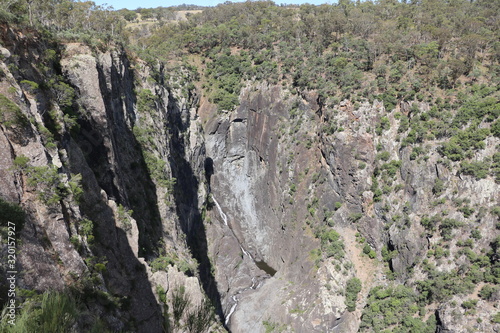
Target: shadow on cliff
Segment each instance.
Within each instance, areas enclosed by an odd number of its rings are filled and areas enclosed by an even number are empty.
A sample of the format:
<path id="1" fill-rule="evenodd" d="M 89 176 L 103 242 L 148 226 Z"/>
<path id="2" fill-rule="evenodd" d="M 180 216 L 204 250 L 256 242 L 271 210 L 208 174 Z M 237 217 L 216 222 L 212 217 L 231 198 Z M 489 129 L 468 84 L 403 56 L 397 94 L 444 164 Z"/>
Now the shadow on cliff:
<path id="1" fill-rule="evenodd" d="M 72 135 L 84 156 L 71 152 L 71 140 L 67 137 L 63 139 L 63 145 L 69 148 L 72 172 L 81 173 L 83 177 L 84 199 L 80 206 L 82 213 L 93 221 L 96 240 L 92 250 L 95 257 L 106 261 L 106 269 L 103 274 L 106 287 L 114 297 L 119 297 L 120 301 L 116 306 L 119 313 L 129 313 L 130 317 L 125 320 L 125 327 L 116 327 L 117 330 L 134 330 L 138 332 L 161 332 L 163 319 L 161 309 L 156 300 L 143 265 L 136 257 L 123 230 L 116 227 L 113 212 L 100 192 L 101 188 L 105 191 L 108 199 L 134 211 L 133 215 L 139 229 L 139 256 L 148 258 L 154 255 L 162 234 L 161 218 L 157 205 L 156 187 L 149 174 L 140 147 L 128 125 L 134 121 L 134 112 L 133 73 L 128 70 L 121 75 L 113 64 L 109 74 L 98 64 L 99 86 L 105 106 L 106 123 L 98 120 L 101 114 L 87 116 L 79 119 L 80 130 Z M 97 300 L 98 304 L 102 304 L 113 313 L 113 308 L 109 309 L 109 301 Z M 112 84 L 107 84 L 106 76 Z M 124 56 L 121 61 L 128 62 Z M 125 68 L 130 68 L 126 63 Z"/>
<path id="2" fill-rule="evenodd" d="M 193 156 L 191 163 L 187 160 L 186 151 L 186 143 L 182 132 L 189 128 L 189 123 L 183 122 L 181 112 L 176 102 L 170 93 L 169 97 L 168 114 L 170 141 L 170 150 L 171 154 L 169 161 L 173 176 L 177 180 L 174 187 L 174 195 L 176 206 L 176 212 L 178 216 L 181 228 L 186 236 L 186 240 L 193 256 L 199 262 L 199 272 L 201 281 L 203 288 L 215 307 L 217 313 L 224 323 L 224 315 L 222 310 L 220 293 L 219 294 L 214 276 L 212 274 L 212 266 L 208 254 L 208 247 L 206 234 L 201 213 L 199 209 L 198 190 L 200 185 L 196 175 L 202 172 L 206 173 L 207 168 L 214 168 L 210 163 L 211 159 L 205 159 L 205 154 L 204 147 L 200 147 L 193 152 Z M 194 172 L 192 164 L 199 169 Z"/>

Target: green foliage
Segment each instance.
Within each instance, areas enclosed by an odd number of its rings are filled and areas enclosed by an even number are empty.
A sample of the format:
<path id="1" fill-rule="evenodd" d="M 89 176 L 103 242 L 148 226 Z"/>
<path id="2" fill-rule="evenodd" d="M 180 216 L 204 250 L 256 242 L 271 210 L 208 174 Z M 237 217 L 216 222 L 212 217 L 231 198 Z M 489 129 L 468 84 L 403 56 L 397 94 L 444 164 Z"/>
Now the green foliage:
<path id="1" fill-rule="evenodd" d="M 439 226 L 440 233 L 443 238 L 443 239 L 448 241 L 452 239 L 452 230 L 460 227 L 463 226 L 463 223 L 454 219 L 448 218 L 447 218 L 443 220 Z"/>
<path id="2" fill-rule="evenodd" d="M 332 257 L 335 259 L 340 260 L 344 258 L 345 254 L 344 249 L 344 245 L 342 239 L 338 233 L 334 230 L 327 227 L 321 227 L 315 236 L 321 240 L 321 251 L 325 254 L 326 258 Z"/>
<path id="3" fill-rule="evenodd" d="M 178 326 L 179 322 L 183 315 L 185 310 L 191 303 L 189 296 L 185 293 L 185 289 L 183 285 L 179 287 L 175 288 L 172 294 L 172 308 L 174 319 L 175 325 Z"/>
<path id="4" fill-rule="evenodd" d="M 376 158 L 377 160 L 388 161 L 390 157 L 390 153 L 386 151 L 384 151 L 382 152 L 377 154 Z"/>
<path id="5" fill-rule="evenodd" d="M 265 333 L 280 333 L 286 331 L 287 328 L 285 324 L 280 325 L 279 323 L 268 321 L 270 320 L 266 320 L 262 322 L 262 323 L 265 329 Z"/>
<path id="6" fill-rule="evenodd" d="M 34 92 L 39 88 L 39 85 L 36 83 L 32 81 L 27 80 L 23 80 L 19 82 L 23 87 L 33 93 Z"/>
<path id="7" fill-rule="evenodd" d="M 215 318 L 215 313 L 213 307 L 207 300 L 203 301 L 203 302 L 187 315 L 186 322 L 186 327 L 189 333 L 200 333 L 207 332 Z"/>
<path id="8" fill-rule="evenodd" d="M 402 164 L 402 162 L 401 161 L 393 160 L 388 163 L 385 163 L 380 166 L 379 170 L 384 173 L 389 177 L 395 177 L 397 172 L 400 168 Z"/>
<path id="9" fill-rule="evenodd" d="M 133 210 L 129 210 L 124 207 L 123 205 L 119 204 L 117 208 L 117 215 L 118 213 L 117 219 L 120 224 L 125 231 L 130 231 L 132 227 L 131 220 L 130 222 L 131 217 L 133 214 Z"/>
<path id="10" fill-rule="evenodd" d="M 448 141 L 442 144 L 442 145 L 438 150 L 442 155 L 447 157 L 453 161 L 458 161 L 463 159 L 470 154 L 473 150 L 477 150 L 485 148 L 484 140 L 490 135 L 489 129 L 485 128 L 478 129 L 473 127 L 471 127 L 465 130 L 461 130 L 457 131 L 455 135 Z"/>
<path id="11" fill-rule="evenodd" d="M 498 286 L 494 286 L 487 284 L 483 286 L 479 292 L 479 295 L 481 299 L 486 300 L 491 300 L 493 294 L 499 290 L 500 290 L 500 287 Z"/>
<path id="12" fill-rule="evenodd" d="M 376 257 L 376 253 L 375 252 L 368 243 L 366 243 L 363 248 L 363 253 L 367 255 L 372 259 L 374 259 Z"/>
<path id="13" fill-rule="evenodd" d="M 25 221 L 26 214 L 22 208 L 17 204 L 6 201 L 0 197 L 0 226 L 8 226 L 8 222 L 15 223 L 16 227 L 16 231 L 21 231 Z"/>
<path id="14" fill-rule="evenodd" d="M 139 91 L 139 93 L 137 93 L 137 108 L 139 112 L 144 113 L 154 113 L 157 107 L 156 105 L 157 99 L 149 89 L 144 89 Z"/>
<path id="15" fill-rule="evenodd" d="M 436 178 L 434 184 L 434 185 L 432 189 L 433 193 L 437 196 L 441 195 L 444 189 L 444 181 L 439 178 Z"/>
<path id="16" fill-rule="evenodd" d="M 474 289 L 475 285 L 472 278 L 469 277 L 465 279 L 456 272 L 439 272 L 432 266 L 428 268 L 428 279 L 426 280 L 417 282 L 417 288 L 420 293 L 420 298 L 428 302 L 442 302 L 451 298 L 452 296 L 460 294 L 468 294 Z"/>
<path id="17" fill-rule="evenodd" d="M 348 218 L 349 222 L 354 223 L 358 222 L 363 216 L 363 214 L 361 213 L 351 213 Z"/>
<path id="18" fill-rule="evenodd" d="M 381 253 L 383 260 L 388 262 L 389 261 L 398 256 L 398 251 L 396 250 L 389 250 L 387 246 L 384 246 L 381 251 Z"/>
<path id="19" fill-rule="evenodd" d="M 401 285 L 385 287 L 380 286 L 376 287 L 371 290 L 368 297 L 368 303 L 364 310 L 361 318 L 360 331 L 371 331 L 380 332 L 390 327 L 392 331 L 400 333 L 407 332 L 412 332 L 433 333 L 436 329 L 436 321 L 433 315 L 425 323 L 422 318 L 425 313 L 420 314 L 419 297 L 412 289 Z"/>
<path id="20" fill-rule="evenodd" d="M 40 296 L 24 303 L 21 312 L 16 316 L 16 325 L 11 325 L 6 322 L 7 317 L 3 317 L 0 326 L 0 331 L 8 333 L 35 332 L 69 332 L 79 317 L 79 303 L 72 295 L 66 292 L 46 292 Z"/>
<path id="21" fill-rule="evenodd" d="M 0 94 L 0 123 L 7 127 L 11 127 L 13 125 L 17 125 L 26 126 L 29 124 L 29 120 L 27 118 L 22 112 L 20 108 L 12 101 L 2 94 Z"/>
<path id="22" fill-rule="evenodd" d="M 187 261 L 180 258 L 177 254 L 173 253 L 174 254 L 166 254 L 158 257 L 151 261 L 150 265 L 153 272 L 160 271 L 168 271 L 169 266 L 175 266 L 182 272 L 187 275 L 193 275 L 197 272 L 198 268 L 196 261 L 193 263 Z"/>
<path id="23" fill-rule="evenodd" d="M 167 302 L 167 298 L 165 289 L 160 285 L 157 285 L 156 290 L 156 292 L 161 303 L 166 304 Z"/>
<path id="24" fill-rule="evenodd" d="M 469 162 L 464 162 L 466 161 L 462 162 L 460 166 L 461 166 L 460 172 L 466 175 L 470 175 L 475 177 L 477 180 L 486 178 L 488 174 L 490 165 L 487 161 Z"/>
<path id="25" fill-rule="evenodd" d="M 356 307 L 356 302 L 358 295 L 358 294 L 361 290 L 362 284 L 361 286 L 361 282 L 362 281 L 357 278 L 352 278 L 347 281 L 345 293 L 346 300 L 345 301 L 348 311 L 352 312 L 355 311 Z"/>
<path id="26" fill-rule="evenodd" d="M 382 117 L 379 124 L 376 129 L 376 131 L 377 135 L 381 135 L 383 131 L 387 130 L 390 128 L 390 124 L 389 119 L 385 116 L 383 117 Z M 391 107 L 393 108 L 392 104 Z"/>
<path id="27" fill-rule="evenodd" d="M 492 124 L 490 129 L 492 134 L 495 136 L 500 138 L 500 118 L 493 123 Z"/>
<path id="28" fill-rule="evenodd" d="M 465 309 L 474 309 L 476 307 L 478 300 L 469 300 L 462 302 L 461 306 Z"/>
<path id="29" fill-rule="evenodd" d="M 68 194 L 68 190 L 62 181 L 61 175 L 60 175 L 55 167 L 47 166 L 40 166 L 38 167 L 29 167 L 25 170 L 28 177 L 28 185 L 36 187 L 39 200 L 49 206 L 56 204 L 65 196 Z"/>
<path id="30" fill-rule="evenodd" d="M 59 105 L 64 111 L 68 112 L 70 107 L 72 106 L 75 100 L 76 96 L 75 90 L 68 84 L 64 82 L 60 81 L 56 83 L 55 83 L 53 87 L 55 92 L 56 98 L 57 101 Z"/>
<path id="31" fill-rule="evenodd" d="M 94 230 L 94 222 L 88 219 L 84 218 L 79 223 L 79 231 L 85 236 L 86 236 L 88 241 L 91 242 L 92 242 L 94 238 L 93 234 Z"/>

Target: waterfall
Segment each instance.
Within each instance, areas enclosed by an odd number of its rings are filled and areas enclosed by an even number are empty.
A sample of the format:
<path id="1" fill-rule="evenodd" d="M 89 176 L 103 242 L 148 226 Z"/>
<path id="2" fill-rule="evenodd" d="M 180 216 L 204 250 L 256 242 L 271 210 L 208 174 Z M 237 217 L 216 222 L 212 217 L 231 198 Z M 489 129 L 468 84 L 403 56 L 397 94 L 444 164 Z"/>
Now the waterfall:
<path id="1" fill-rule="evenodd" d="M 223 220 L 225 225 L 228 226 L 227 217 L 225 213 L 222 210 L 219 204 L 216 199 L 213 195 L 211 196 L 216 206 L 219 213 Z"/>
<path id="2" fill-rule="evenodd" d="M 237 300 L 236 296 L 232 296 L 233 301 L 235 302 L 231 308 L 229 313 L 226 318 L 225 323 L 226 327 L 229 322 L 231 316 L 235 310 L 238 304 L 238 298 Z"/>

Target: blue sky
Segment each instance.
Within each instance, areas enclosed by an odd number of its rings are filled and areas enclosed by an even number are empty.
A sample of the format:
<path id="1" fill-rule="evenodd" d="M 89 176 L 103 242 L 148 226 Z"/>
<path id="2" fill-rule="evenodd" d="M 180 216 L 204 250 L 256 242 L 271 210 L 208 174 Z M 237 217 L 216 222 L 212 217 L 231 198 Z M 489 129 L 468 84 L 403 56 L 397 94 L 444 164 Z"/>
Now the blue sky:
<path id="1" fill-rule="evenodd" d="M 129 9 L 135 9 L 139 7 L 144 8 L 153 8 L 161 6 L 164 7 L 173 6 L 183 4 L 192 4 L 206 6 L 214 6 L 220 3 L 226 2 L 223 0 L 93 0 L 97 5 L 101 5 L 106 4 L 112 6 L 116 9 L 128 8 Z M 283 3 L 292 4 L 300 4 L 307 3 L 314 4 L 335 3 L 335 0 L 274 0 L 275 3 L 279 4 Z M 231 2 L 241 2 L 245 0 L 234 0 Z"/>

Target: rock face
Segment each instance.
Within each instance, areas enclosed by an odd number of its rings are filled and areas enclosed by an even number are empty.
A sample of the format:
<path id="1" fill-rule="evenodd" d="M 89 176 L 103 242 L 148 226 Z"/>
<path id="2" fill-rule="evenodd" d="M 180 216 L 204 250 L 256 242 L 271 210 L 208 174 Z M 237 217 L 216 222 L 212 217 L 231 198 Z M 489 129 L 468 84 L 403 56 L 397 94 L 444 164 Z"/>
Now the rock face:
<path id="1" fill-rule="evenodd" d="M 150 73 L 134 72 L 124 52 L 117 50 L 96 54 L 86 46 L 77 43 L 60 46 L 60 59 L 47 60 L 42 57 L 53 46 L 3 26 L 2 42 L 17 57 L 5 58 L 1 65 L 3 76 L 0 83 L 0 94 L 19 108 L 21 119 L 30 119 L 29 123 L 2 124 L 0 136 L 1 143 L 2 199 L 20 205 L 28 215 L 19 236 L 18 269 L 21 273 L 18 283 L 21 288 L 38 290 L 62 290 L 68 286 L 81 286 L 91 299 L 98 294 L 108 299 L 107 303 L 100 301 L 89 303 L 94 315 L 102 315 L 109 329 L 145 332 L 162 332 L 164 324 L 163 312 L 158 290 L 165 292 L 168 300 L 177 287 L 184 286 L 193 308 L 200 304 L 204 293 L 197 278 L 188 276 L 171 267 L 168 274 L 149 267 L 150 261 L 166 251 L 176 249 L 178 258 L 186 257 L 186 266 L 191 258 L 181 225 L 175 212 L 175 204 L 167 204 L 171 198 L 164 183 L 156 184 L 145 161 L 145 154 L 164 169 L 158 171 L 170 176 L 173 172 L 168 167 L 170 131 L 183 124 L 174 124 L 158 133 L 155 139 L 162 143 L 160 149 L 145 153 L 133 132 L 138 123 L 145 124 L 153 121 L 137 110 L 134 89 L 155 89 L 159 97 L 152 116 L 167 121 L 181 106 L 162 85 L 142 86 L 140 74 L 146 80 Z M 53 87 L 42 88 L 35 83 L 43 81 L 42 74 L 54 78 L 56 83 Z M 48 192 L 57 196 L 49 203 L 40 196 Z M 48 66 L 45 74 L 33 66 L 38 62 Z M 28 88 L 19 84 L 22 80 L 34 83 Z M 2 108 L 4 120 L 9 110 Z M 32 180 L 39 173 L 38 184 Z M 70 100 L 61 102 L 67 96 Z"/>
<path id="2" fill-rule="evenodd" d="M 133 63 L 122 50 L 97 51 L 78 43 L 57 46 L 2 26 L 0 93 L 3 101 L 0 130 L 0 198 L 20 206 L 27 214 L 19 239 L 19 287 L 41 291 L 77 286 L 88 292 L 105 296 L 112 305 L 97 301 L 88 304 L 91 311 L 103 317 L 109 329 L 148 332 L 191 330 L 188 318 L 209 298 L 219 318 L 204 329 L 209 331 L 264 332 L 271 330 L 293 332 L 356 332 L 361 328 L 371 288 L 402 284 L 416 288 L 428 277 L 431 265 L 439 275 L 463 270 L 468 261 L 464 244 L 473 232 L 475 243 L 466 246 L 486 258 L 495 258 L 491 251 L 498 236 L 497 217 L 491 211 L 499 203 L 499 187 L 491 176 L 479 180 L 457 172 L 459 165 L 442 163 L 437 141 L 428 142 L 424 158 L 416 158 L 411 147 L 400 144 L 398 127 L 410 106 L 406 101 L 389 113 L 379 101 L 352 104 L 349 100 L 326 104 L 313 92 L 298 92 L 264 82 L 248 82 L 239 97 L 240 105 L 232 112 L 219 111 L 195 90 L 180 85 L 175 76 L 183 76 L 186 82 L 193 80 L 188 71 L 168 74 L 162 66 L 152 67 L 136 59 Z M 435 315 L 438 332 L 494 331 L 500 328 L 491 321 L 495 297 L 479 300 L 475 311 L 479 319 L 471 323 L 458 295 L 429 304 L 426 316 Z M 346 285 L 356 277 L 363 287 L 348 310 Z M 435 229 L 425 227 L 432 218 L 456 222 L 449 242 L 441 223 Z M 488 137 L 478 159 L 492 154 L 500 142 L 498 138 Z M 176 313 L 172 302 L 181 296 L 191 300 L 183 314 Z M 477 300 L 481 285 L 462 294 Z M 473 207 L 476 213 L 470 217 L 465 207 Z M 52 47 L 57 57 L 46 58 Z M 429 107 L 423 102 L 418 107 L 423 111 Z M 383 120 L 388 126 L 375 129 Z M 450 254 L 434 256 L 439 250 Z"/>

